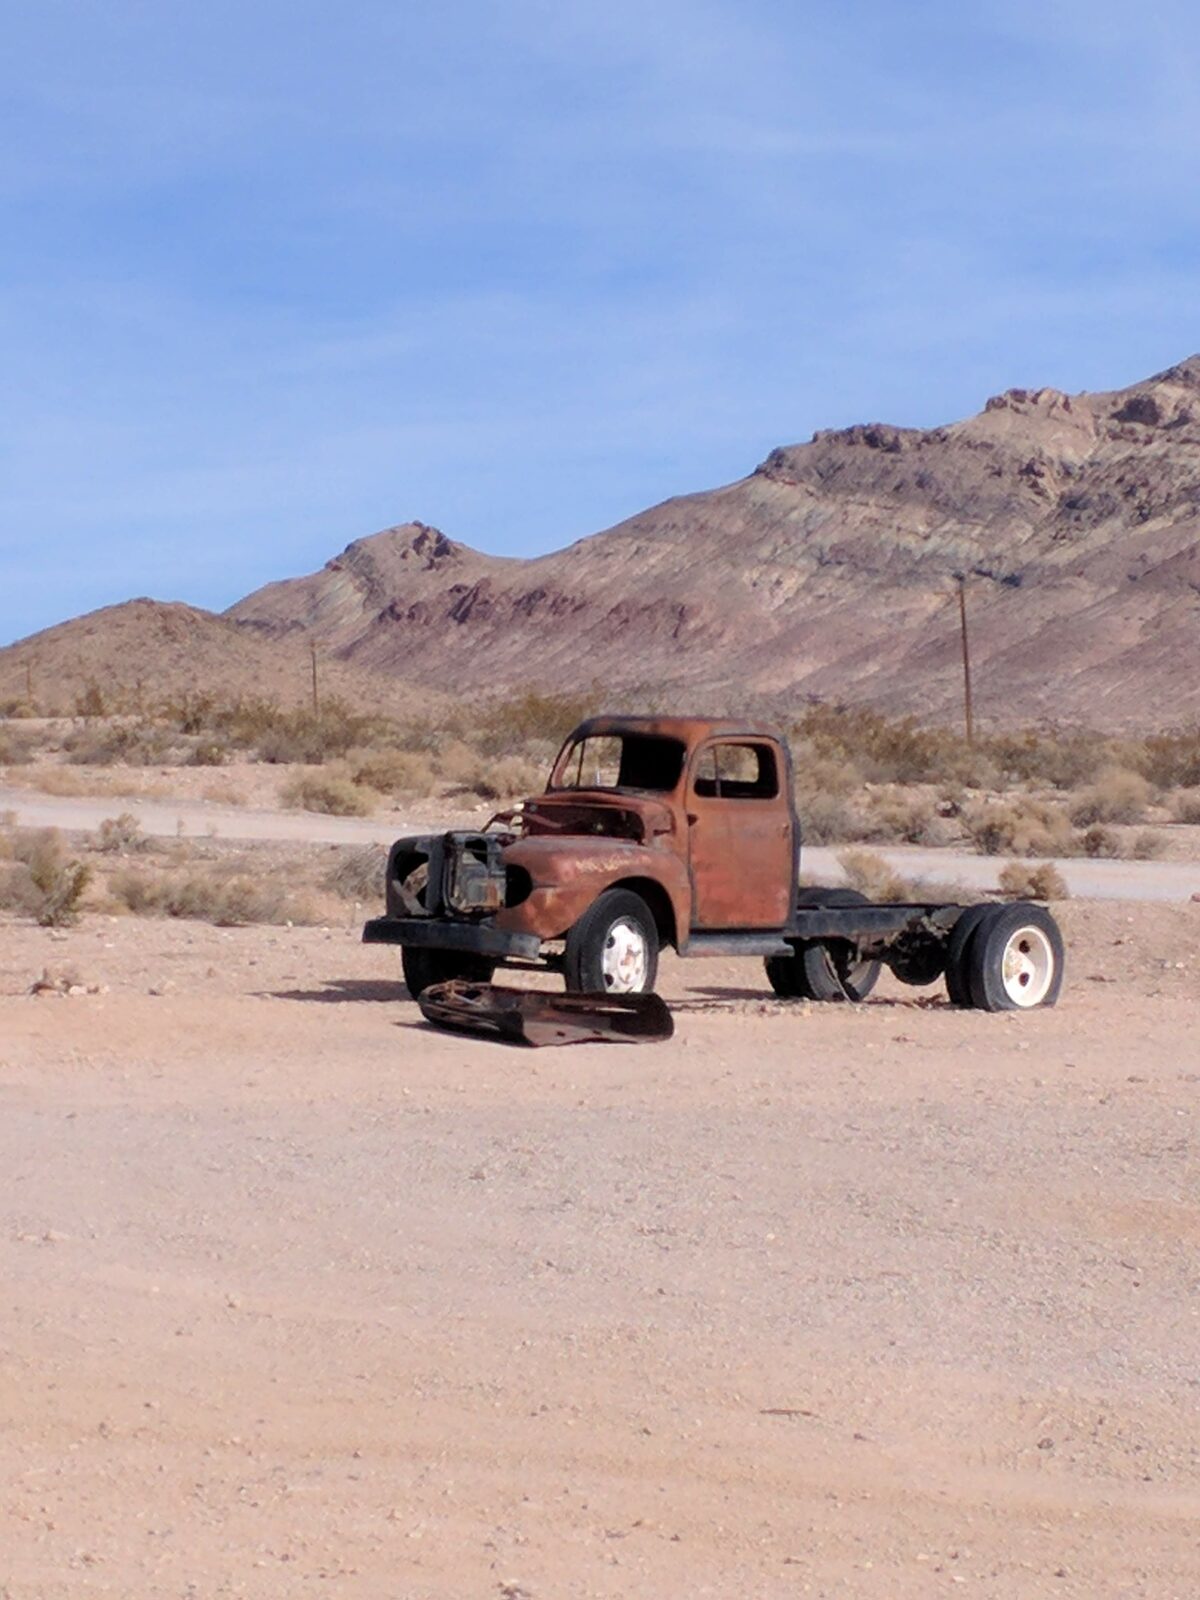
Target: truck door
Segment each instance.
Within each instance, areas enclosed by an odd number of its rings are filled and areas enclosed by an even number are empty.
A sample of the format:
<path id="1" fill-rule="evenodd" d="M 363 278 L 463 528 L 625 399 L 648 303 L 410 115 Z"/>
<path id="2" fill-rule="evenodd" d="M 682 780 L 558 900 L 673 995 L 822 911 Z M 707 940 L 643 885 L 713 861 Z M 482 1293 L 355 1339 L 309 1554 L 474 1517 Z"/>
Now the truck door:
<path id="1" fill-rule="evenodd" d="M 782 764 L 774 743 L 747 738 L 711 740 L 694 753 L 688 780 L 689 860 L 693 886 L 694 926 L 698 929 L 764 929 L 784 927 L 790 914 L 795 871 L 790 808 L 782 787 Z"/>

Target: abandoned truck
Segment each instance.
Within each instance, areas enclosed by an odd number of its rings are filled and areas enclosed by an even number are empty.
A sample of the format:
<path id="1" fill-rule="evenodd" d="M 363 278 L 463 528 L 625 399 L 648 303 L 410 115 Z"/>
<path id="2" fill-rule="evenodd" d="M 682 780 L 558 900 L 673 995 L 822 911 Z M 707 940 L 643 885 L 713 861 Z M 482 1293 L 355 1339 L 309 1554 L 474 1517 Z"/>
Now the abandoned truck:
<path id="1" fill-rule="evenodd" d="M 790 750 L 782 736 L 759 726 L 695 718 L 599 716 L 582 723 L 562 746 L 543 793 L 493 817 L 482 831 L 458 831 L 399 839 L 388 852 L 385 915 L 366 922 L 363 939 L 400 946 L 405 980 L 412 995 L 454 977 L 486 983 L 497 966 L 561 970 L 568 992 L 634 994 L 654 989 L 659 950 L 670 945 L 682 956 L 761 956 L 776 995 L 827 1001 L 860 1001 L 870 993 L 885 963 L 902 982 L 922 987 L 944 976 L 951 1002 L 992 1012 L 1055 1004 L 1065 971 L 1062 937 L 1048 909 L 1031 903 L 873 903 L 852 889 L 800 887 L 801 823 L 795 810 Z"/>

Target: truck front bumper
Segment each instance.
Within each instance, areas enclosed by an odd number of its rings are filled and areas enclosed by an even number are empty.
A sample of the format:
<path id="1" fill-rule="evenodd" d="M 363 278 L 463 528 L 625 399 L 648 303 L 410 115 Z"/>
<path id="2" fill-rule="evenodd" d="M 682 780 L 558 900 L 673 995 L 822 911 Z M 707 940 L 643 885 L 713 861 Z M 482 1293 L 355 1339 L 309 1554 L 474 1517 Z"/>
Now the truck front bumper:
<path id="1" fill-rule="evenodd" d="M 362 938 L 364 943 L 388 944 L 476 954 L 500 960 L 509 958 L 536 959 L 540 953 L 542 941 L 537 935 L 498 929 L 486 923 L 447 920 L 431 917 L 395 918 L 386 916 L 370 920 L 364 925 Z"/>

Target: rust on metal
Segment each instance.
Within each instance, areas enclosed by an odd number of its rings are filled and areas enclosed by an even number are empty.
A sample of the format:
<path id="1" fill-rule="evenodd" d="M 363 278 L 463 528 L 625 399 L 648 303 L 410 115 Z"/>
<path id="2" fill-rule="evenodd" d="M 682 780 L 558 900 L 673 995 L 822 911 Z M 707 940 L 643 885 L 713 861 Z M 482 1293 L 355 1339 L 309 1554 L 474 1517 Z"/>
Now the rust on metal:
<path id="1" fill-rule="evenodd" d="M 671 1038 L 674 1030 L 670 1010 L 656 994 L 560 994 L 514 989 L 456 980 L 427 987 L 417 999 L 425 1019 L 437 1025 L 536 1046 L 591 1042 L 656 1042 Z"/>

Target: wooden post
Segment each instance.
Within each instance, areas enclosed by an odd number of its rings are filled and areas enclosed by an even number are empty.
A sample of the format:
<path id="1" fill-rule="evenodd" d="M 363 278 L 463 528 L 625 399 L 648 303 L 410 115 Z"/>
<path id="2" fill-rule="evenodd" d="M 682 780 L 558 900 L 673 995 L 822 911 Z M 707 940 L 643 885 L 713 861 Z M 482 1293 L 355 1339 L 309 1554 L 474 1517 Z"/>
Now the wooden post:
<path id="1" fill-rule="evenodd" d="M 311 683 L 313 715 L 319 717 L 319 702 L 318 681 L 317 654 L 315 642 L 310 641 L 311 663 Z"/>
<path id="2" fill-rule="evenodd" d="M 968 626 L 965 599 L 965 574 L 957 575 L 964 685 L 964 708 L 966 737 L 968 744 L 973 744 L 974 738 L 972 689 Z"/>

